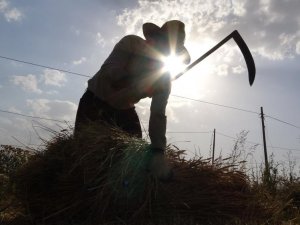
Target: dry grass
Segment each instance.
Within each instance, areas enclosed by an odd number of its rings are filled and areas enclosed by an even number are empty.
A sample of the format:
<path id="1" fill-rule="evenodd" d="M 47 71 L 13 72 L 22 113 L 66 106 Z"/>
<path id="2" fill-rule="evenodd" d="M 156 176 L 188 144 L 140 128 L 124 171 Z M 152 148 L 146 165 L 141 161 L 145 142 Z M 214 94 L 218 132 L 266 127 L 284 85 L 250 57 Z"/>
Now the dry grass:
<path id="1" fill-rule="evenodd" d="M 248 177 L 234 166 L 220 160 L 212 166 L 209 161 L 201 158 L 184 159 L 184 151 L 169 147 L 167 151 L 167 156 L 174 168 L 175 175 L 173 181 L 166 183 L 160 182 L 147 171 L 147 164 L 151 155 L 148 144 L 142 140 L 131 137 L 116 129 L 101 126 L 88 126 L 76 139 L 68 132 L 61 133 L 48 143 L 44 151 L 36 155 L 20 170 L 16 179 L 16 192 L 26 211 L 26 216 L 28 223 L 47 224 L 82 224 L 86 225 L 99 224 L 221 224 L 262 224 L 270 222 L 282 210 L 278 201 L 265 197 L 265 193 L 258 192 L 252 189 Z"/>

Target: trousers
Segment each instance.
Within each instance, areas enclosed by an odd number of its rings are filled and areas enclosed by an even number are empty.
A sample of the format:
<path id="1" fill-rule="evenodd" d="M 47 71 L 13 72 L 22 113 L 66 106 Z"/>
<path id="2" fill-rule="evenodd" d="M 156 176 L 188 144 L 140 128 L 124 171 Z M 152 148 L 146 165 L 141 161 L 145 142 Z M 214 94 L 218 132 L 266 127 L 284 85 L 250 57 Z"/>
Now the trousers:
<path id="1" fill-rule="evenodd" d="M 140 123 L 139 118 L 135 110 L 135 108 L 131 108 L 123 110 L 117 109 L 114 108 L 104 101 L 96 97 L 91 91 L 87 90 L 83 95 L 80 100 L 79 105 L 77 111 L 75 122 L 74 134 L 80 132 L 80 128 L 87 125 L 92 122 L 95 123 L 103 124 L 103 122 L 110 125 L 115 126 L 128 133 L 131 135 L 142 138 L 142 132 Z"/>

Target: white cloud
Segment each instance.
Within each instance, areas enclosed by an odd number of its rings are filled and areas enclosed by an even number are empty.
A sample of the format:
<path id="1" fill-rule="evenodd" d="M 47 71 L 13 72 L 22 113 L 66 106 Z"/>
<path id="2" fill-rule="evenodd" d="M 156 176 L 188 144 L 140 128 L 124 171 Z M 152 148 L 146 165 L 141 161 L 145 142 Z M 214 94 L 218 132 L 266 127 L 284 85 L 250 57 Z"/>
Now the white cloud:
<path id="1" fill-rule="evenodd" d="M 77 109 L 77 105 L 72 102 L 68 101 L 57 100 L 41 99 L 37 99 L 33 100 L 27 100 L 27 105 L 30 109 L 31 111 L 31 115 L 41 117 L 56 119 L 64 121 L 74 121 Z"/>
<path id="2" fill-rule="evenodd" d="M 13 76 L 12 82 L 16 85 L 21 87 L 23 90 L 31 92 L 39 93 L 39 94 L 43 92 L 38 88 L 38 82 L 35 75 L 29 74 L 26 76 Z"/>
<path id="3" fill-rule="evenodd" d="M 168 105 L 166 109 L 166 113 L 168 120 L 168 121 L 172 121 L 173 125 L 176 124 L 180 124 L 178 123 L 183 122 L 182 119 L 181 117 L 180 119 L 180 115 L 183 115 L 187 113 L 185 112 L 190 112 L 191 107 L 191 103 L 188 101 L 178 101 L 178 99 L 175 99 L 175 101 L 173 97 L 173 100 L 169 100 L 169 101 Z"/>
<path id="4" fill-rule="evenodd" d="M 58 91 L 54 90 L 50 90 L 52 91 L 47 91 L 46 94 L 50 95 L 54 95 L 58 94 Z"/>
<path id="5" fill-rule="evenodd" d="M 281 53 L 281 52 L 275 50 L 272 52 L 270 52 L 267 48 L 262 46 L 263 47 L 259 47 L 254 51 L 256 52 L 262 56 L 269 59 L 274 60 L 283 60 L 284 58 L 284 57 Z"/>
<path id="6" fill-rule="evenodd" d="M 75 65 L 79 65 L 86 61 L 86 58 L 84 57 L 82 57 L 78 60 L 74 60 L 72 63 Z"/>
<path id="7" fill-rule="evenodd" d="M 227 76 L 228 74 L 229 66 L 226 64 L 222 64 L 218 66 L 217 65 L 216 71 L 217 75 L 222 76 Z"/>
<path id="8" fill-rule="evenodd" d="M 244 0 L 219 0 L 211 1 L 201 0 L 197 1 L 191 0 L 160 0 L 162 1 L 154 0 L 152 1 L 140 0 L 135 8 L 124 10 L 117 18 L 118 24 L 124 28 L 125 33 L 137 34 L 142 36 L 142 25 L 146 22 L 154 22 L 160 26 L 166 21 L 172 19 L 181 19 L 186 25 L 187 37 L 187 41 L 193 41 L 200 42 L 208 38 L 215 40 L 220 40 L 232 31 L 236 29 L 240 31 L 251 51 L 271 60 L 281 60 L 292 57 L 299 52 L 299 45 L 296 44 L 300 37 L 300 29 L 299 16 L 300 0 L 281 1 L 259 0 L 248 1 Z"/>
<path id="9" fill-rule="evenodd" d="M 166 116 L 167 114 L 168 121 L 172 121 L 172 123 L 180 123 L 181 121 L 179 117 L 179 115 L 181 115 L 186 114 L 188 108 L 192 107 L 192 104 L 188 101 L 181 101 L 171 96 L 169 100 L 168 105 L 166 109 Z M 143 125 L 148 125 L 149 121 L 150 112 L 151 98 L 145 98 L 140 101 L 136 106 L 136 110 L 138 113 L 140 120 Z M 179 111 L 184 111 L 183 114 L 179 113 Z"/>
<path id="10" fill-rule="evenodd" d="M 1 117 L 0 118 L 0 125 L 1 123 L 0 131 L 5 132 L 6 132 L 6 129 L 3 128 L 3 125 L 7 125 L 11 126 L 12 124 L 11 120 L 9 118 Z"/>
<path id="11" fill-rule="evenodd" d="M 97 44 L 103 47 L 107 44 L 106 43 L 101 33 L 99 32 L 97 32 L 96 37 Z"/>
<path id="12" fill-rule="evenodd" d="M 11 116 L 7 118 L 0 118 L 0 143 L 3 144 L 7 144 L 22 145 L 27 145 L 40 143 L 41 141 L 36 135 L 34 131 L 32 129 L 32 125 L 33 127 L 32 121 L 27 118 Z M 10 110 L 13 111 L 11 109 L 15 108 L 13 106 Z M 19 111 L 20 110 L 15 111 L 18 113 Z"/>
<path id="13" fill-rule="evenodd" d="M 0 0 L 0 12 L 3 12 L 8 6 L 8 2 L 5 0 Z"/>
<path id="14" fill-rule="evenodd" d="M 246 12 L 245 5 L 246 4 L 246 0 L 233 0 L 232 2 L 233 14 L 239 16 L 244 16 Z"/>
<path id="15" fill-rule="evenodd" d="M 18 9 L 14 7 L 13 8 L 8 0 L 0 0 L 0 13 L 2 13 L 7 21 L 7 22 L 20 21 L 21 21 L 24 16 L 22 12 Z"/>
<path id="16" fill-rule="evenodd" d="M 81 32 L 77 27 L 73 26 L 70 27 L 71 32 L 75 33 L 78 37 L 81 33 Z"/>
<path id="17" fill-rule="evenodd" d="M 44 82 L 45 85 L 51 85 L 61 87 L 64 85 L 67 80 L 65 74 L 61 72 L 54 70 L 49 69 L 45 69 L 42 75 L 42 79 L 38 80 L 36 76 L 36 75 L 29 74 L 25 76 L 13 76 L 13 79 L 11 80 L 15 85 L 20 86 L 23 90 L 31 92 L 34 92 L 39 94 L 43 92 L 42 90 L 38 88 L 39 81 L 40 82 Z M 48 94 L 54 94 L 58 92 L 51 91 L 46 93 Z"/>
<path id="18" fill-rule="evenodd" d="M 15 113 L 21 113 L 21 111 L 16 108 L 13 106 L 8 109 L 8 110 Z"/>
<path id="19" fill-rule="evenodd" d="M 23 16 L 21 12 L 21 11 L 16 8 L 12 8 L 14 9 L 10 9 L 6 11 L 5 12 L 4 14 L 6 19 L 8 22 L 15 21 L 19 21 L 21 20 Z"/>
<path id="20" fill-rule="evenodd" d="M 298 41 L 296 45 L 296 52 L 299 56 L 300 54 L 300 41 Z"/>
<path id="21" fill-rule="evenodd" d="M 61 87 L 65 84 L 66 80 L 67 81 L 65 73 L 56 70 L 46 69 L 45 68 L 43 75 L 44 83 L 47 85 L 51 85 Z"/>
<path id="22" fill-rule="evenodd" d="M 244 72 L 245 71 L 245 67 L 244 67 L 240 65 L 237 66 L 232 68 L 233 73 L 238 74 L 240 74 Z"/>
<path id="23" fill-rule="evenodd" d="M 121 38 L 118 36 L 116 36 L 112 38 L 111 41 L 112 44 L 116 44 L 116 42 Z"/>

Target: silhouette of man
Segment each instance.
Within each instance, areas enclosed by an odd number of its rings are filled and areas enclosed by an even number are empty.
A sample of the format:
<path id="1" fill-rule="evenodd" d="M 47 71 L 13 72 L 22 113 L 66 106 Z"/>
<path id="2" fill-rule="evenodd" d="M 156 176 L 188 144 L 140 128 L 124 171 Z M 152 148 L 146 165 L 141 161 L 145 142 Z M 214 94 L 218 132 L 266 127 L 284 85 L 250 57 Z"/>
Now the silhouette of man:
<path id="1" fill-rule="evenodd" d="M 142 133 L 139 119 L 134 106 L 141 99 L 148 97 L 152 98 L 150 110 L 149 129 L 149 133 L 153 155 L 150 168 L 155 175 L 163 179 L 170 175 L 170 168 L 167 163 L 164 156 L 164 151 L 166 147 L 166 117 L 165 112 L 169 95 L 171 90 L 171 79 L 168 71 L 164 71 L 163 58 L 172 53 L 181 57 L 184 63 L 189 63 L 190 59 L 189 53 L 184 46 L 185 34 L 185 25 L 180 21 L 176 20 L 172 20 L 165 23 L 160 27 L 152 23 L 147 23 L 143 24 L 143 33 L 146 40 L 136 35 L 128 35 L 124 37 L 117 43 L 109 56 L 105 61 L 98 72 L 89 80 L 87 90 L 80 100 L 75 123 L 75 134 L 80 132 L 81 126 L 85 125 L 89 122 L 94 121 L 104 122 L 118 127 L 132 135 L 141 138 Z"/>

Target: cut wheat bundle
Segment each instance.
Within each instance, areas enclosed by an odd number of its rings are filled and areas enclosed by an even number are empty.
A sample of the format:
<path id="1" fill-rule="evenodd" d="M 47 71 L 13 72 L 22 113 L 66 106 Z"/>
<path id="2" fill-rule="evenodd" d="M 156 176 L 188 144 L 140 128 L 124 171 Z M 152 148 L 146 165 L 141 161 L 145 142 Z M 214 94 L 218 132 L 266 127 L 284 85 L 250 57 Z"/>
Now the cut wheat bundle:
<path id="1" fill-rule="evenodd" d="M 173 167 L 175 176 L 171 181 L 166 183 L 158 181 L 146 168 L 151 155 L 149 144 L 145 141 L 128 135 L 120 130 L 106 126 L 88 125 L 75 139 L 71 133 L 63 132 L 47 143 L 45 150 L 37 154 L 19 171 L 17 183 L 18 195 L 27 209 L 29 214 L 34 220 L 51 223 L 55 221 L 72 221 L 93 223 L 122 221 L 128 224 L 147 224 L 150 220 L 157 224 L 161 221 L 169 221 L 176 217 L 191 219 L 195 221 L 223 221 L 250 219 L 259 221 L 277 212 L 278 206 L 272 202 L 261 202 L 251 190 L 250 183 L 246 175 L 231 165 L 226 164 L 221 159 L 212 166 L 208 160 L 199 157 L 188 159 L 184 157 L 185 151 L 169 146 L 166 151 L 166 155 Z"/>

